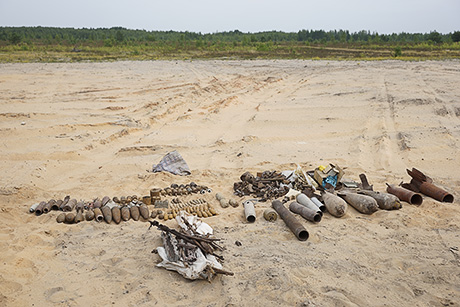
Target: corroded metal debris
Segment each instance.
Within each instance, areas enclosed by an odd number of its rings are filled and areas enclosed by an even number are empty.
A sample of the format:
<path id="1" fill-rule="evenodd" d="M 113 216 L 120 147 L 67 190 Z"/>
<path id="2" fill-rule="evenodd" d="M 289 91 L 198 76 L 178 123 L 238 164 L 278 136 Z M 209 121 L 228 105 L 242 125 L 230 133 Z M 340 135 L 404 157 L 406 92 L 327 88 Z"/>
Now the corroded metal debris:
<path id="1" fill-rule="evenodd" d="M 234 183 L 234 193 L 239 197 L 251 195 L 259 198 L 259 201 L 266 201 L 270 199 L 274 199 L 282 197 L 290 190 L 287 186 L 290 182 L 284 175 L 278 172 L 274 171 L 265 171 L 256 175 L 258 176 L 253 176 L 250 172 L 246 172 L 240 176 L 240 181 Z"/>

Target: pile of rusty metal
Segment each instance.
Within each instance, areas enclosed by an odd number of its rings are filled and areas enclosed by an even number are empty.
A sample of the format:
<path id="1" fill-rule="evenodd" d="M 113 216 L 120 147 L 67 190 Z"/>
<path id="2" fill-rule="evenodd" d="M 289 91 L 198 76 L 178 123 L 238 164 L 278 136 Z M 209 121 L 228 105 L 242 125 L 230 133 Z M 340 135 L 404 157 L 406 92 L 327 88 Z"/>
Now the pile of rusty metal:
<path id="1" fill-rule="evenodd" d="M 269 199 L 275 199 L 284 196 L 290 189 L 286 186 L 291 182 L 283 174 L 275 171 L 266 171 L 259 173 L 255 176 L 250 173 L 251 172 L 246 172 L 240 176 L 240 182 L 234 182 L 234 191 L 235 195 L 242 197 L 243 196 L 248 196 L 250 195 L 259 198 L 259 201 L 265 201 Z"/>

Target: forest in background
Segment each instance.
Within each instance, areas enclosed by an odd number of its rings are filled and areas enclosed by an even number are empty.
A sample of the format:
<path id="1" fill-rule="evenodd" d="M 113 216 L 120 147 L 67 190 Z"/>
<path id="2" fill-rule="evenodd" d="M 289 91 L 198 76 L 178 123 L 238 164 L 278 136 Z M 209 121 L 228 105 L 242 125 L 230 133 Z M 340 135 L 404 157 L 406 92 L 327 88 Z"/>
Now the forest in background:
<path id="1" fill-rule="evenodd" d="M 252 59 L 259 58 L 315 59 L 376 59 L 397 58 L 411 60 L 460 58 L 460 31 L 444 34 L 434 31 L 427 33 L 404 33 L 382 34 L 368 31 L 350 32 L 346 30 L 302 30 L 295 32 L 270 31 L 254 33 L 244 33 L 238 30 L 205 34 L 185 31 L 157 31 L 133 30 L 120 27 L 104 28 L 86 28 L 78 29 L 72 28 L 42 27 L 0 27 L 0 62 L 50 62 L 120 60 L 132 59 L 136 60 L 218 58 Z"/>

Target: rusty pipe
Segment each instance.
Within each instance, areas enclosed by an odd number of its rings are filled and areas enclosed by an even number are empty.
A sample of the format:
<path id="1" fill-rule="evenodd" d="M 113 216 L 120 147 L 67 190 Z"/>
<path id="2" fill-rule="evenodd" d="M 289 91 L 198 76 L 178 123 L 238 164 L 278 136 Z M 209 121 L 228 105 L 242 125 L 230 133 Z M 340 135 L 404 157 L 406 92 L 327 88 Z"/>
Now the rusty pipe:
<path id="1" fill-rule="evenodd" d="M 308 239 L 309 235 L 308 231 L 303 227 L 301 223 L 298 222 L 293 214 L 288 211 L 282 203 L 278 200 L 274 200 L 272 203 L 272 206 L 279 215 L 290 229 L 300 241 L 305 241 Z"/>
<path id="2" fill-rule="evenodd" d="M 317 223 L 321 221 L 322 216 L 319 212 L 321 211 L 316 211 L 306 207 L 302 205 L 295 201 L 293 201 L 289 206 L 289 210 L 292 212 L 300 215 L 307 220 L 312 222 L 316 222 Z"/>
<path id="3" fill-rule="evenodd" d="M 409 203 L 415 205 L 421 205 L 423 201 L 423 197 L 419 194 L 404 188 L 395 186 L 396 185 L 389 185 L 387 182 L 387 192 L 396 196 L 401 200 Z"/>

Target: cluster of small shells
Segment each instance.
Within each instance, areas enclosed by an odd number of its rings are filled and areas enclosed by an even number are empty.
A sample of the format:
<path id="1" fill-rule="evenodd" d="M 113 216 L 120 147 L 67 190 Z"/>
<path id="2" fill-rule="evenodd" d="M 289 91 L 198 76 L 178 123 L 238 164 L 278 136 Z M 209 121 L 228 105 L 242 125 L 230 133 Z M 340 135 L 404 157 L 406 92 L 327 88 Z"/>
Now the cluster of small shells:
<path id="1" fill-rule="evenodd" d="M 196 199 L 185 202 L 181 201 L 181 200 L 177 198 L 172 200 L 171 204 L 169 209 L 162 209 L 154 210 L 151 215 L 152 218 L 158 218 L 161 220 L 166 220 L 175 218 L 179 213 L 181 211 L 185 211 L 190 214 L 198 216 L 200 218 L 205 218 L 210 217 L 217 214 L 217 213 L 213 206 L 208 203 L 205 199 Z"/>
<path id="2" fill-rule="evenodd" d="M 177 196 L 195 194 L 201 193 L 199 194 L 211 193 L 212 191 L 209 187 L 202 185 L 197 185 L 196 183 L 192 182 L 188 184 L 181 184 L 179 185 L 174 183 L 170 186 L 160 190 L 160 195 L 163 196 Z"/>

